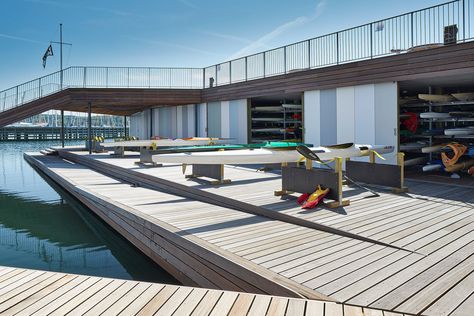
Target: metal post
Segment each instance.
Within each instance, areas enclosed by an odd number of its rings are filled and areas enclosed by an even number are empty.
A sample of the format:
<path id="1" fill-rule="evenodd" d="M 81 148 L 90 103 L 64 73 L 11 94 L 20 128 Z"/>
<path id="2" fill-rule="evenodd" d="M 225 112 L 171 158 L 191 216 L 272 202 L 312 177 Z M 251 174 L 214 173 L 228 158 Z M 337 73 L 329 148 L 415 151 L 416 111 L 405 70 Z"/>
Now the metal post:
<path id="1" fill-rule="evenodd" d="M 41 98 L 41 78 L 39 78 L 38 81 L 38 98 Z"/>
<path id="2" fill-rule="evenodd" d="M 373 56 L 373 25 L 374 24 L 370 23 L 370 57 L 372 60 Z"/>
<path id="3" fill-rule="evenodd" d="M 62 33 L 62 23 L 60 23 L 60 90 L 64 89 L 63 88 L 63 52 L 62 48 L 63 44 Z"/>
<path id="4" fill-rule="evenodd" d="M 218 68 L 216 63 L 215 68 L 215 85 L 213 86 L 217 86 L 218 84 Z"/>
<path id="5" fill-rule="evenodd" d="M 462 15 L 463 14 L 463 40 L 465 43 L 466 39 L 465 31 L 466 27 L 465 17 L 466 15 L 465 4 L 465 0 L 462 0 L 463 11 Z"/>
<path id="6" fill-rule="evenodd" d="M 126 115 L 122 118 L 124 118 L 124 135 L 126 139 L 127 136 L 127 117 Z"/>
<path id="7" fill-rule="evenodd" d="M 336 64 L 339 64 L 339 32 L 337 32 L 336 35 Z"/>
<path id="8" fill-rule="evenodd" d="M 203 80 L 203 88 L 202 86 L 203 90 L 206 86 L 205 70 L 205 69 L 204 67 L 203 70 L 202 76 Z"/>
<path id="9" fill-rule="evenodd" d="M 150 108 L 150 139 L 154 136 L 153 133 L 153 108 Z"/>
<path id="10" fill-rule="evenodd" d="M 233 83 L 232 82 L 232 61 L 230 61 L 229 64 L 229 84 Z"/>
<path id="11" fill-rule="evenodd" d="M 413 12 L 410 13 L 411 21 L 411 48 L 415 47 L 414 46 L 414 34 L 413 19 Z"/>
<path id="12" fill-rule="evenodd" d="M 266 75 L 266 52 L 263 52 L 263 76 L 265 79 Z"/>
<path id="13" fill-rule="evenodd" d="M 249 80 L 248 79 L 248 66 L 247 55 L 245 58 L 245 81 Z"/>
<path id="14" fill-rule="evenodd" d="M 284 46 L 284 52 L 283 50 L 284 56 L 284 72 L 286 75 L 287 71 L 286 58 L 286 46 Z"/>
<path id="15" fill-rule="evenodd" d="M 92 154 L 92 119 L 91 115 L 92 111 L 92 102 L 88 102 L 88 140 L 89 154 Z"/>
<path id="16" fill-rule="evenodd" d="M 16 105 L 20 104 L 19 103 L 19 97 L 18 86 L 16 86 Z"/>
<path id="17" fill-rule="evenodd" d="M 65 141 L 64 137 L 65 139 L 64 126 L 64 110 L 61 110 L 61 127 L 60 131 L 61 143 L 62 148 L 64 148 Z"/>
<path id="18" fill-rule="evenodd" d="M 307 51 L 308 55 L 308 69 L 311 69 L 311 51 L 310 40 L 308 40 L 307 43 L 308 47 Z"/>

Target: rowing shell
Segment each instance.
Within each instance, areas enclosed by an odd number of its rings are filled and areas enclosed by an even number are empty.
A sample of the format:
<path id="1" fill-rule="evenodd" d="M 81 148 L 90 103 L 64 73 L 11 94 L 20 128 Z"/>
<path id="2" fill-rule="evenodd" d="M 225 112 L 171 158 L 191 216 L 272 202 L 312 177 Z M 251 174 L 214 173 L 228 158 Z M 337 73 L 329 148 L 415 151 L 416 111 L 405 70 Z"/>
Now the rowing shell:
<path id="1" fill-rule="evenodd" d="M 275 163 L 296 162 L 300 160 L 302 156 L 294 149 L 281 149 L 262 148 L 258 149 L 250 149 L 226 151 L 184 153 L 162 154 L 152 156 L 153 162 L 158 163 L 206 164 L 258 164 Z M 310 148 L 321 160 L 325 161 L 333 159 L 337 157 L 345 158 L 366 156 L 369 155 L 371 150 L 375 151 L 380 154 L 393 152 L 395 146 L 375 145 L 358 145 L 351 143 L 338 145 L 315 147 Z"/>
<path id="2" fill-rule="evenodd" d="M 215 138 L 189 138 L 187 139 L 168 139 L 146 140 L 133 140 L 129 141 L 107 142 L 101 143 L 101 147 L 102 146 L 106 148 L 123 147 L 151 147 L 156 145 L 158 147 L 167 147 L 190 146 L 200 146 L 214 144 L 228 144 L 233 142 L 233 139 Z"/>

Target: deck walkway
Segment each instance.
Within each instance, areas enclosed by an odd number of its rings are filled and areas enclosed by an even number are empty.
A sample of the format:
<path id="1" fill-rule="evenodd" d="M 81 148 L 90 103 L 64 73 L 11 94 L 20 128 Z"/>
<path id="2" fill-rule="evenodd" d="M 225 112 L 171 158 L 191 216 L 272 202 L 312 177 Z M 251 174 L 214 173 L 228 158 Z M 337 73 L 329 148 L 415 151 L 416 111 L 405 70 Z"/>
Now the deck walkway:
<path id="1" fill-rule="evenodd" d="M 383 313 L 382 311 L 328 302 L 234 292 L 125 280 L 15 268 L 0 266 L 0 315 L 149 315 L 274 315 L 303 316 L 307 315 L 320 316 L 326 315 L 337 316 L 349 315 L 356 316 L 372 315 L 387 316 L 402 316 L 402 314 Z"/>
<path id="2" fill-rule="evenodd" d="M 259 276 L 289 290 L 289 295 L 301 295 L 306 297 L 331 299 L 351 304 L 407 313 L 433 315 L 461 314 L 474 309 L 474 215 L 472 190 L 455 187 L 440 187 L 424 184 L 410 183 L 414 194 L 394 195 L 384 192 L 378 198 L 362 199 L 365 193 L 354 191 L 351 206 L 336 211 L 323 209 L 303 211 L 296 207 L 294 199 L 284 200 L 273 196 L 272 192 L 279 187 L 279 175 L 270 173 L 264 174 L 246 168 L 226 167 L 226 176 L 234 180 L 231 185 L 217 187 L 194 181 L 184 180 L 179 166 L 168 166 L 161 168 L 138 168 L 130 158 L 119 159 L 101 155 L 93 155 L 95 167 L 104 172 L 114 172 L 116 177 L 134 180 L 137 173 L 144 182 L 154 180 L 158 186 L 162 180 L 173 182 L 176 186 L 188 190 L 184 197 L 142 187 L 133 187 L 79 165 L 50 157 L 38 157 L 49 171 L 72 183 L 79 190 L 92 192 L 99 197 L 136 211 L 142 218 L 178 229 L 174 233 L 229 260 L 250 271 L 256 271 Z M 400 250 L 258 215 L 210 204 L 211 197 L 234 200 L 267 212 L 282 213 L 310 222 L 319 223 L 402 247 L 408 250 Z M 271 292 L 272 286 L 259 285 L 253 292 Z M 239 277 L 239 283 L 246 278 L 236 269 L 228 279 Z M 70 159 L 85 159 L 91 162 L 90 157 L 76 152 Z M 201 201 L 188 197 L 192 194 L 199 199 L 199 192 L 205 192 Z M 212 287 L 225 288 L 222 283 Z M 252 292 L 248 287 L 243 290 Z"/>

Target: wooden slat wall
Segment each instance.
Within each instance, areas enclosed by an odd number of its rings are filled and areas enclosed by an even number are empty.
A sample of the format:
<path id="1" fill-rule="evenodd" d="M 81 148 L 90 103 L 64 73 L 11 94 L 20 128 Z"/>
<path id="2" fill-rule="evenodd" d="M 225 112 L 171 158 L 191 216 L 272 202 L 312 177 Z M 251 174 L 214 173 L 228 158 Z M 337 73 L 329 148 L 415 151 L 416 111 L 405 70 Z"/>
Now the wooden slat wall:
<path id="1" fill-rule="evenodd" d="M 202 94 L 203 102 L 207 102 L 223 100 L 229 100 L 279 94 L 358 85 L 381 82 L 409 80 L 437 76 L 472 73 L 474 76 L 474 42 L 467 43 L 386 57 L 323 68 L 260 79 L 229 85 L 205 89 Z"/>
<path id="2" fill-rule="evenodd" d="M 4 126 L 50 109 L 59 109 L 79 111 L 87 111 L 87 101 L 93 103 L 95 113 L 122 115 L 129 115 L 143 110 L 152 106 L 164 105 L 171 106 L 234 100 L 277 94 L 298 92 L 383 82 L 409 80 L 451 75 L 472 74 L 474 80 L 474 42 L 460 44 L 363 61 L 304 71 L 211 88 L 203 89 L 146 89 L 88 88 L 79 88 L 69 89 L 38 100 L 30 102 L 18 108 L 0 113 L 0 126 Z"/>

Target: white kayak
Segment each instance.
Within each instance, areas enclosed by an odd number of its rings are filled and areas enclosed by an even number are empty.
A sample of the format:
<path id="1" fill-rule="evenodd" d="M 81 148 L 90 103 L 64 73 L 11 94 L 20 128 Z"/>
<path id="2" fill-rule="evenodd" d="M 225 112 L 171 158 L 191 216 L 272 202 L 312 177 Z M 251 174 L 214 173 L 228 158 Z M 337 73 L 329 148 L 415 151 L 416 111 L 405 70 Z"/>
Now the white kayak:
<path id="1" fill-rule="evenodd" d="M 300 104 L 282 104 L 283 107 L 289 109 L 302 109 L 302 105 Z"/>
<path id="2" fill-rule="evenodd" d="M 285 149 L 259 148 L 257 149 L 248 149 L 225 151 L 203 152 L 194 152 L 165 154 L 153 155 L 152 160 L 156 163 L 204 164 L 259 164 L 276 163 L 295 162 L 299 161 L 302 157 L 295 149 Z M 368 156 L 371 150 L 373 150 L 380 154 L 386 154 L 394 151 L 394 146 L 378 145 L 360 145 L 352 144 L 346 144 L 331 146 L 310 147 L 310 148 L 321 160 L 326 161 L 330 160 L 336 157 L 346 158 Z"/>
<path id="3" fill-rule="evenodd" d="M 161 147 L 167 147 L 196 146 L 200 146 L 216 144 L 230 144 L 234 142 L 234 139 L 216 138 L 210 138 L 205 137 L 201 138 L 194 138 L 172 139 L 141 140 L 120 141 L 112 142 L 105 142 L 100 145 L 106 148 L 125 147 L 150 147 L 154 146 Z"/>
<path id="4" fill-rule="evenodd" d="M 474 128 L 467 127 L 465 128 L 461 128 L 445 129 L 445 135 L 454 136 L 460 135 L 458 136 L 465 135 L 470 135 L 474 134 Z"/>
<path id="5" fill-rule="evenodd" d="M 449 113 L 433 112 L 422 112 L 424 113 L 420 113 L 420 118 L 427 119 L 440 119 L 451 118 L 451 117 Z"/>
<path id="6" fill-rule="evenodd" d="M 283 109 L 283 107 L 281 106 L 259 106 L 252 108 L 253 111 L 260 112 L 266 112 L 270 111 L 271 112 L 282 111 Z"/>

